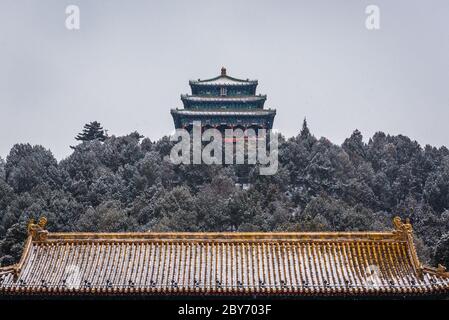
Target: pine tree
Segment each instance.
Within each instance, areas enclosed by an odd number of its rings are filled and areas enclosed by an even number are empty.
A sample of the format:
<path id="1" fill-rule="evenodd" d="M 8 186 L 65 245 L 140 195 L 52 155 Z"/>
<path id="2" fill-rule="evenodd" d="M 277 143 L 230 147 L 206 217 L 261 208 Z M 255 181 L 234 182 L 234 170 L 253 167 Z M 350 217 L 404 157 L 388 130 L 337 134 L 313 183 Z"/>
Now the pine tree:
<path id="1" fill-rule="evenodd" d="M 84 127 L 83 132 L 79 133 L 75 138 L 76 140 L 81 141 L 90 141 L 95 140 L 104 141 L 107 137 L 100 123 L 96 121 L 88 123 Z"/>
<path id="2" fill-rule="evenodd" d="M 301 131 L 300 132 L 300 136 L 303 138 L 309 137 L 310 136 L 310 132 L 308 127 L 306 118 L 304 118 L 304 119 Z"/>
<path id="3" fill-rule="evenodd" d="M 344 143 L 342 144 L 342 148 L 348 153 L 351 158 L 352 161 L 356 161 L 360 162 L 362 157 L 363 159 L 366 155 L 366 146 L 363 141 L 363 137 L 360 131 L 356 129 L 357 130 L 354 130 L 350 138 L 345 139 Z"/>

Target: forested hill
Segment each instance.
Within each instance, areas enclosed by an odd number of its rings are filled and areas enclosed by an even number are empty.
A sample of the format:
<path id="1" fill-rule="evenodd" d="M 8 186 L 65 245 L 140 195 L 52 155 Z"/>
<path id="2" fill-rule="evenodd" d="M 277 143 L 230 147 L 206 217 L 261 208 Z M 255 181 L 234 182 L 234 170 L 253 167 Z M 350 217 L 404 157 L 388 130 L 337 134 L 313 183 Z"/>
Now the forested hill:
<path id="1" fill-rule="evenodd" d="M 449 264 L 449 150 L 445 148 L 424 147 L 404 136 L 390 136 L 378 131 L 367 143 L 363 142 L 361 133 L 356 130 L 340 147 L 323 138 L 316 139 L 305 125 L 296 137 L 281 140 L 279 148 L 279 170 L 275 176 L 261 176 L 250 172 L 251 189 L 243 190 L 235 187 L 236 170 L 241 170 L 243 166 L 174 165 L 162 158 L 170 153 L 171 143 L 167 136 L 155 143 L 135 133 L 119 137 L 112 136 L 88 141 L 80 140 L 70 156 L 58 163 L 50 151 L 41 146 L 18 144 L 14 146 L 5 160 L 0 161 L 0 265 L 6 265 L 18 260 L 26 236 L 26 224 L 31 217 L 47 216 L 49 222 L 48 229 L 52 231 L 134 231 L 141 230 L 164 231 L 261 231 L 284 230 L 294 231 L 315 230 L 375 230 L 392 229 L 392 216 L 410 217 L 416 233 L 419 253 L 425 262 Z"/>

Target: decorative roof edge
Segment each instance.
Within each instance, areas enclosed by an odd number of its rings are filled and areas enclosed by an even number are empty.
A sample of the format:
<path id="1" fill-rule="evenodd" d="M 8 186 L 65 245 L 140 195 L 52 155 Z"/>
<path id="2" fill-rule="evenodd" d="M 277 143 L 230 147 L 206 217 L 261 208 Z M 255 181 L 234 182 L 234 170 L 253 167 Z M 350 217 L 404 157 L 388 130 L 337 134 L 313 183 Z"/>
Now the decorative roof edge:
<path id="1" fill-rule="evenodd" d="M 13 273 L 17 271 L 17 269 L 18 265 L 16 264 L 13 265 L 4 267 L 0 267 L 0 275 L 11 273 Z"/>
<path id="2" fill-rule="evenodd" d="M 408 218 L 404 223 L 397 215 L 393 220 L 394 230 L 381 232 L 274 232 L 270 233 L 266 232 L 149 232 L 98 233 L 90 232 L 50 233 L 45 229 L 47 222 L 46 217 L 41 217 L 36 224 L 32 218 L 28 224 L 28 235 L 20 261 L 16 264 L 10 266 L 0 267 L 0 275 L 7 273 L 13 273 L 14 277 L 18 277 L 22 269 L 24 262 L 28 255 L 33 242 L 44 243 L 50 243 L 63 241 L 82 242 L 90 241 L 121 242 L 145 240 L 164 241 L 181 241 L 186 240 L 194 242 L 206 241 L 235 242 L 300 241 L 308 241 L 325 242 L 338 240 L 345 241 L 403 241 L 407 242 L 407 249 L 411 258 L 411 261 L 417 275 L 421 278 L 426 273 L 449 278 L 449 273 L 443 265 L 439 264 L 437 268 L 425 266 L 420 262 L 413 239 L 413 229 Z"/>
<path id="3" fill-rule="evenodd" d="M 196 99 L 213 100 L 243 100 L 247 99 L 258 100 L 266 100 L 268 95 L 264 94 L 252 95 L 247 95 L 227 96 L 205 96 L 197 95 L 181 94 L 181 99 L 184 100 Z"/>
<path id="4" fill-rule="evenodd" d="M 220 85 L 222 86 L 251 86 L 258 85 L 258 80 L 244 80 L 235 78 L 228 76 L 226 76 L 225 78 L 236 82 L 232 83 L 228 83 Z M 217 86 L 217 84 L 215 83 L 211 83 L 209 82 L 214 81 L 224 77 L 220 76 L 214 78 L 203 80 L 189 80 L 189 85 L 198 86 Z"/>
<path id="5" fill-rule="evenodd" d="M 47 224 L 47 217 L 41 217 L 36 224 L 34 219 L 30 219 L 28 223 L 27 228 L 28 237 L 26 241 L 22 255 L 19 263 L 9 266 L 4 267 L 0 267 L 0 275 L 7 273 L 13 273 L 15 278 L 19 275 L 21 271 L 26 258 L 27 257 L 33 241 L 47 241 L 48 232 L 45 228 Z"/>
<path id="6" fill-rule="evenodd" d="M 45 240 L 48 234 L 48 232 L 45 228 L 47 224 L 47 219 L 46 217 L 42 217 L 37 221 L 39 222 L 35 223 L 34 219 L 30 219 L 30 220 L 27 226 L 28 235 L 34 240 L 41 240 L 39 241 Z"/>
<path id="7" fill-rule="evenodd" d="M 214 81 L 215 81 L 221 78 L 225 78 L 232 81 L 235 81 L 235 83 L 227 83 L 222 85 L 226 86 L 230 86 L 249 85 L 257 85 L 258 81 L 257 80 L 241 79 L 235 78 L 228 75 L 225 67 L 223 67 L 222 66 L 220 75 L 213 78 L 203 80 L 197 79 L 199 80 L 191 80 L 189 81 L 189 85 L 208 85 L 215 86 L 218 84 L 212 83 L 208 83 Z"/>
<path id="8" fill-rule="evenodd" d="M 447 278 L 449 279 L 449 273 L 446 268 L 446 267 L 440 264 L 439 264 L 437 268 L 432 267 L 428 266 L 423 266 L 423 272 L 442 277 Z"/>
<path id="9" fill-rule="evenodd" d="M 176 108 L 170 110 L 171 114 L 178 115 L 178 114 L 183 115 L 214 115 L 216 114 L 233 116 L 237 114 L 243 116 L 249 115 L 254 116 L 252 115 L 263 116 L 274 116 L 276 113 L 276 109 L 257 109 L 243 110 L 235 108 L 233 109 L 221 109 L 217 108 L 213 109 L 185 109 L 187 108 L 180 109 Z"/>
<path id="10" fill-rule="evenodd" d="M 414 267 L 415 271 L 419 277 L 422 277 L 424 268 L 423 264 L 420 261 L 416 249 L 414 242 L 413 228 L 408 217 L 403 223 L 400 217 L 396 216 L 393 220 L 393 224 L 395 229 L 395 233 L 406 241 L 408 245 L 407 246 L 413 267 Z"/>
<path id="11" fill-rule="evenodd" d="M 32 237 L 28 235 L 21 258 L 19 262 L 15 264 L 10 266 L 0 267 L 0 275 L 11 273 L 12 273 L 15 279 L 19 276 L 25 261 L 25 260 L 29 253 L 32 243 Z"/>
<path id="12" fill-rule="evenodd" d="M 234 240 L 232 241 L 245 240 L 330 240 L 400 240 L 408 242 L 413 248 L 412 256 L 416 259 L 415 263 L 419 261 L 413 241 L 413 230 L 408 218 L 404 224 L 399 216 L 393 219 L 394 230 L 390 231 L 340 231 L 318 232 L 150 232 L 88 232 L 66 232 L 62 233 L 54 232 L 48 232 L 45 228 L 47 224 L 47 217 L 41 217 L 36 224 L 32 218 L 29 222 L 27 227 L 28 233 L 28 242 L 44 242 L 48 240 L 72 240 L 76 239 L 83 240 L 114 239 L 119 240 L 128 239 L 132 240 L 139 239 L 170 240 Z"/>
<path id="13" fill-rule="evenodd" d="M 331 241 L 340 240 L 344 241 L 357 240 L 398 240 L 397 236 L 391 232 L 276 232 L 272 233 L 258 232 L 141 232 L 105 233 L 78 232 L 74 233 L 49 233 L 47 238 L 42 242 L 54 240 L 149 240 L 167 241 L 178 240 L 186 240 L 209 241 L 213 240 L 238 242 L 239 241 L 292 241 L 299 240 L 326 241 Z"/>

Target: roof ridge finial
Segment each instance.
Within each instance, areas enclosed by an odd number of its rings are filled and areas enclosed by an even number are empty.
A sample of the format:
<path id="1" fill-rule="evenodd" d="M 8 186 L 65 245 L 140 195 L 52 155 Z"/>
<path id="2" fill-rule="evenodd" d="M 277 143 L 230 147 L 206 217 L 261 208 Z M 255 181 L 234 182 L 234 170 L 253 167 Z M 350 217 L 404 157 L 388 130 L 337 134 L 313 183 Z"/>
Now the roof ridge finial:
<path id="1" fill-rule="evenodd" d="M 48 233 L 49 232 L 45 229 L 47 224 L 47 219 L 46 217 L 42 217 L 37 221 L 39 222 L 35 223 L 34 219 L 30 219 L 30 220 L 27 227 L 28 235 L 32 237 L 32 240 L 41 241 L 45 241 Z"/>
<path id="2" fill-rule="evenodd" d="M 226 72 L 227 72 L 225 67 L 223 66 L 221 69 L 221 76 L 226 76 L 227 75 Z"/>
<path id="3" fill-rule="evenodd" d="M 395 216 L 393 220 L 394 227 L 396 231 L 403 232 L 412 232 L 412 226 L 409 218 L 406 218 L 405 223 L 403 222 L 399 216 Z"/>
<path id="4" fill-rule="evenodd" d="M 395 216 L 393 220 L 394 227 L 395 229 L 395 233 L 400 235 L 407 243 L 408 251 L 413 265 L 414 265 L 416 273 L 419 278 L 423 278 L 423 266 L 419 259 L 414 242 L 413 235 L 413 229 L 409 218 L 406 218 L 404 223 L 399 216 Z"/>

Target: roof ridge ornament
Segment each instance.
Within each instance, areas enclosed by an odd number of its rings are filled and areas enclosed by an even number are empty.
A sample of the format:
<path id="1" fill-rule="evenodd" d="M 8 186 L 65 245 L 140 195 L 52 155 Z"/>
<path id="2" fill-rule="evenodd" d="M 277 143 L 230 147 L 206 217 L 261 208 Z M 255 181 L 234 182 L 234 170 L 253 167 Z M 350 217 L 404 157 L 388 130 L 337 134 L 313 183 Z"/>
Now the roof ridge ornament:
<path id="1" fill-rule="evenodd" d="M 413 229 L 409 218 L 406 219 L 404 224 L 399 216 L 395 216 L 393 220 L 393 224 L 395 229 L 395 233 L 407 242 L 408 251 L 418 277 L 421 278 L 423 277 L 423 266 L 419 259 L 414 242 L 413 235 Z"/>
<path id="2" fill-rule="evenodd" d="M 447 274 L 446 270 L 447 271 L 446 267 L 441 264 L 438 264 L 438 266 L 436 270 L 437 272 L 437 274 L 441 275 L 445 275 Z"/>
<path id="3" fill-rule="evenodd" d="M 396 231 L 400 232 L 409 233 L 413 232 L 413 229 L 409 219 L 407 217 L 404 224 L 399 216 L 395 216 L 393 220 L 393 224 Z"/>
<path id="4" fill-rule="evenodd" d="M 221 70 L 221 76 L 226 76 L 227 75 L 227 71 L 225 67 L 222 67 Z"/>
<path id="5" fill-rule="evenodd" d="M 36 224 L 34 219 L 30 219 L 28 224 L 27 226 L 28 236 L 31 236 L 32 240 L 37 241 L 44 241 L 47 239 L 48 231 L 45 229 L 47 224 L 47 218 L 43 216 L 42 217 L 41 216 Z"/>

